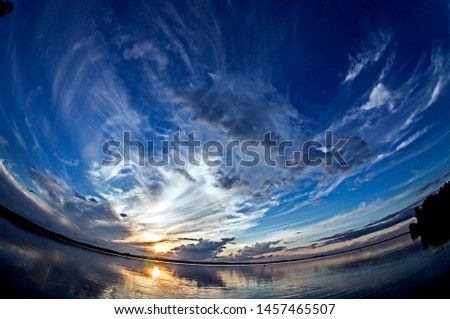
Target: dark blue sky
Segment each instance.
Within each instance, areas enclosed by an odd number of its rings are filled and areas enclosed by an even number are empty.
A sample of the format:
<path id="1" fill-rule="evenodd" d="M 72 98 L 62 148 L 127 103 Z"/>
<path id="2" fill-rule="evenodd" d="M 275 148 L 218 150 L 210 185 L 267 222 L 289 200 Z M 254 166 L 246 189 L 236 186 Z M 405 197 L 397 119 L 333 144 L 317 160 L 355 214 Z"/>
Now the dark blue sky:
<path id="1" fill-rule="evenodd" d="M 449 6 L 446 1 L 169 1 L 162 2 L 140 1 L 14 1 L 15 11 L 0 20 L 0 54 L 3 64 L 0 74 L 0 165 L 1 204 L 51 229 L 80 240 L 125 251 L 154 253 L 174 258 L 204 260 L 220 259 L 287 258 L 369 242 L 405 229 L 411 215 L 403 211 L 449 180 L 449 43 L 450 37 Z M 121 140 L 123 132 L 129 131 L 133 139 L 162 141 L 178 131 L 184 136 L 193 131 L 201 141 L 259 140 L 269 130 L 278 141 L 292 139 L 298 145 L 309 139 L 323 141 L 325 130 L 332 130 L 335 137 L 349 139 L 342 152 L 351 167 L 270 167 L 263 165 L 247 168 L 236 165 L 229 167 L 188 166 L 102 167 L 102 142 L 113 139 Z"/>

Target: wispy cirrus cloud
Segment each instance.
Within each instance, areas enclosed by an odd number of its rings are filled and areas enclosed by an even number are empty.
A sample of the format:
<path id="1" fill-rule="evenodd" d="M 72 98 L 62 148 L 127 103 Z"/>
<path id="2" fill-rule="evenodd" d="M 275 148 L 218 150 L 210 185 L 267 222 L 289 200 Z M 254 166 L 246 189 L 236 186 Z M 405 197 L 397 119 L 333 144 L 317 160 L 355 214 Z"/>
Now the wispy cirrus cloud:
<path id="1" fill-rule="evenodd" d="M 126 48 L 123 53 L 123 57 L 126 59 L 147 59 L 156 62 L 160 70 L 164 70 L 169 61 L 168 60 L 167 56 L 162 53 L 152 42 L 146 41 L 135 43 L 129 48 Z"/>
<path id="2" fill-rule="evenodd" d="M 390 33 L 386 32 L 381 32 L 377 33 L 371 32 L 367 40 L 367 43 L 364 44 L 362 50 L 354 56 L 349 56 L 350 65 L 344 80 L 344 83 L 349 83 L 353 81 L 366 67 L 375 62 L 379 61 L 385 52 L 387 47 L 391 41 L 391 37 Z"/>
<path id="3" fill-rule="evenodd" d="M 5 137 L 1 136 L 0 137 L 0 146 L 3 148 L 5 148 L 9 146 L 8 140 Z"/>

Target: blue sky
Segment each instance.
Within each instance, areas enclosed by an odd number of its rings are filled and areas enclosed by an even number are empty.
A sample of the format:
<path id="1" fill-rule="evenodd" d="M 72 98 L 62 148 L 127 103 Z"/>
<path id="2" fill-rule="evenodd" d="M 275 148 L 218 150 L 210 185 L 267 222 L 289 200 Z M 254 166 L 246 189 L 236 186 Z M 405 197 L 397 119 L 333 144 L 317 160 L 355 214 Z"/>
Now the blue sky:
<path id="1" fill-rule="evenodd" d="M 306 1 L 302 2 L 248 1 L 129 1 L 14 1 L 15 11 L 0 20 L 0 55 L 4 64 L 0 76 L 0 203 L 45 227 L 82 241 L 127 252 L 193 260 L 246 260 L 290 258 L 367 243 L 403 230 L 412 215 L 403 211 L 449 180 L 449 110 L 450 50 L 449 7 L 447 1 Z M 255 167 L 193 166 L 139 167 L 134 157 L 131 166 L 102 167 L 102 142 L 113 139 L 120 140 L 126 130 L 135 139 L 161 141 L 179 131 L 184 136 L 193 131 L 201 141 L 259 140 L 270 130 L 278 141 L 290 139 L 300 143 L 309 139 L 323 140 L 325 130 L 332 130 L 335 137 L 349 139 L 342 152 L 351 167 Z"/>

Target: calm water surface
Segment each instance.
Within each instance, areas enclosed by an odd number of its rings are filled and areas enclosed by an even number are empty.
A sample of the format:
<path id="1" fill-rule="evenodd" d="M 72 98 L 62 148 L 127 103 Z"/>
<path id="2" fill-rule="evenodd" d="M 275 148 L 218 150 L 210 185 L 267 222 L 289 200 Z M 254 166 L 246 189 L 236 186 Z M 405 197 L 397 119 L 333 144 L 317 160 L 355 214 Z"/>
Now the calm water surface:
<path id="1" fill-rule="evenodd" d="M 321 259 L 273 265 L 237 266 L 216 266 L 178 265 L 130 259 L 107 255 L 61 243 L 18 227 L 0 217 L 0 295 L 5 298 L 188 298 L 373 298 L 450 297 L 450 248 L 448 244 L 440 247 L 424 249 L 419 241 L 412 241 L 408 234 L 394 240 L 359 251 Z"/>

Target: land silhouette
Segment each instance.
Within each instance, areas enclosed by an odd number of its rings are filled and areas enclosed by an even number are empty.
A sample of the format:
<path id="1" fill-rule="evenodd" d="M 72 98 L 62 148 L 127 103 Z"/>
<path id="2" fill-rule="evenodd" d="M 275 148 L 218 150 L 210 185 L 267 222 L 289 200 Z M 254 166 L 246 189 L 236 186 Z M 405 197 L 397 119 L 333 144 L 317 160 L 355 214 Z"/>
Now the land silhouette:
<path id="1" fill-rule="evenodd" d="M 450 238 L 450 182 L 447 182 L 438 192 L 427 197 L 421 206 L 415 209 L 415 216 L 417 220 L 417 223 L 411 223 L 409 227 L 411 236 L 414 239 L 420 238 L 424 247 L 433 246 L 439 246 L 445 244 Z"/>

